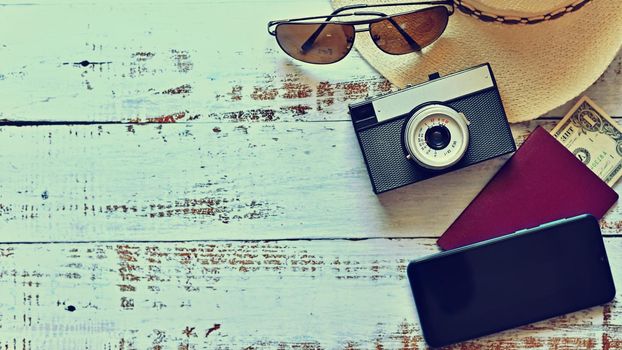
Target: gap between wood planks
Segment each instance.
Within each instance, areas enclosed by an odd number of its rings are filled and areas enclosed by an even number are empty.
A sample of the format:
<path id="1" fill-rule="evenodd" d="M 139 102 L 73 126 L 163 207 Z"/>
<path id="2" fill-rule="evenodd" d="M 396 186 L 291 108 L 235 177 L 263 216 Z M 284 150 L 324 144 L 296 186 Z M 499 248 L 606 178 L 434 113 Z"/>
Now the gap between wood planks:
<path id="1" fill-rule="evenodd" d="M 233 121 L 229 122 L 217 121 L 183 121 L 177 122 L 163 121 L 147 121 L 141 122 L 119 121 L 72 121 L 68 120 L 62 121 L 49 121 L 43 120 L 39 121 L 17 120 L 0 119 L 0 126 L 15 126 L 19 127 L 24 126 L 60 126 L 64 125 L 68 126 L 79 125 L 134 125 L 165 124 L 175 123 L 176 124 L 187 125 L 235 123 L 249 123 L 253 124 L 278 123 L 302 122 L 307 123 L 333 123 L 350 122 L 350 119 L 322 120 L 311 120 L 303 121 L 299 120 L 266 122 L 259 121 L 243 122 L 237 122 Z M 543 116 L 534 120 L 546 121 L 559 120 L 563 118 L 563 116 Z M 622 116 L 611 116 L 615 119 L 622 119 Z M 522 123 L 530 123 L 528 121 Z"/>
<path id="2" fill-rule="evenodd" d="M 34 121 L 12 120 L 0 120 L 0 126 L 58 126 L 65 125 L 69 126 L 76 125 L 107 125 L 111 124 L 128 125 L 168 124 L 172 122 L 160 122 L 152 121 L 138 122 L 116 121 Z M 183 121 L 174 123 L 178 124 L 187 125 L 202 124 L 212 124 L 235 123 L 248 123 L 255 124 L 274 123 L 276 122 L 233 122 L 211 121 Z M 333 123 L 350 122 L 350 119 L 345 119 L 341 120 L 316 120 L 302 121 L 298 120 L 286 121 L 278 121 L 275 123 L 303 122 L 306 123 Z M 563 116 L 548 116 L 535 119 L 542 121 L 559 120 L 563 118 Z M 615 119 L 622 119 L 622 116 L 611 116 Z"/>
<path id="3" fill-rule="evenodd" d="M 200 239 L 178 240 L 74 240 L 44 241 L 28 241 L 22 242 L 18 241 L 10 242 L 0 242 L 0 246 L 5 245 L 18 245 L 71 244 L 95 244 L 118 243 L 133 243 L 137 244 L 142 243 L 226 243 L 231 242 L 254 243 L 284 242 L 315 241 L 348 241 L 352 242 L 374 240 L 421 240 L 438 239 L 438 236 L 421 236 L 401 237 L 399 236 L 385 237 L 376 236 L 378 237 L 363 237 L 359 238 L 341 237 L 298 238 L 262 239 Z M 605 238 L 622 238 L 622 234 L 601 234 Z"/>

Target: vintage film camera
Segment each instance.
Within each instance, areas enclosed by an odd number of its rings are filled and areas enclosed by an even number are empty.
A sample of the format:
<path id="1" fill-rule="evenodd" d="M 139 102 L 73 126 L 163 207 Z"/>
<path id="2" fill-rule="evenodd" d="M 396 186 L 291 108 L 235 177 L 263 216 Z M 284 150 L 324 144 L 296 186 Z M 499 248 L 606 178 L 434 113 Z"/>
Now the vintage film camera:
<path id="1" fill-rule="evenodd" d="M 430 81 L 392 93 L 349 105 L 349 111 L 367 167 L 374 192 L 380 193 L 423 180 L 515 151 L 516 148 L 497 87 L 489 64 L 485 64 L 442 77 L 437 73 L 430 75 Z"/>

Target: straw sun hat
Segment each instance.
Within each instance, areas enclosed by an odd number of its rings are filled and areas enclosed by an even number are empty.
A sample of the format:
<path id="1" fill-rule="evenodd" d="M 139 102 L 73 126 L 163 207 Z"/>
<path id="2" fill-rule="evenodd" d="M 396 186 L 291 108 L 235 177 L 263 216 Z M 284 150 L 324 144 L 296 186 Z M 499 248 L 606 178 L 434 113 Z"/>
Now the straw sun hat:
<path id="1" fill-rule="evenodd" d="M 455 0 L 456 6 L 455 14 L 450 17 L 446 30 L 438 40 L 418 53 L 396 56 L 385 54 L 376 47 L 368 35 L 359 35 L 355 41 L 355 46 L 365 59 L 390 81 L 399 87 L 425 81 L 430 73 L 439 72 L 443 75 L 464 69 L 482 63 L 489 62 L 493 69 L 510 123 L 533 119 L 577 96 L 599 78 L 616 54 L 622 41 L 622 0 Z M 331 0 L 334 8 L 362 2 L 359 0 Z M 399 6 L 381 10 L 389 14 L 409 10 Z M 367 3 L 394 3 L 399 0 L 372 0 Z"/>

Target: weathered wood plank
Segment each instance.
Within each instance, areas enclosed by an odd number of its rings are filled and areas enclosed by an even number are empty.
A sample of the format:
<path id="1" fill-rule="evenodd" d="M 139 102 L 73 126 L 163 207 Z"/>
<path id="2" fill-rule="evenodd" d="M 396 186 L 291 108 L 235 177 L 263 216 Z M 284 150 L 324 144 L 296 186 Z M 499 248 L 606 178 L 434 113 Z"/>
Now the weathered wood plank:
<path id="1" fill-rule="evenodd" d="M 9 151 L 0 152 L 0 241 L 161 240 L 210 239 L 265 239 L 335 237 L 430 237 L 440 235 L 467 205 L 505 160 L 499 159 L 377 196 L 372 193 L 367 172 L 351 124 L 346 122 L 326 123 L 192 124 L 52 126 L 26 127 L 0 127 L 0 149 Z M 610 234 L 619 233 L 622 225 L 622 210 L 616 205 L 602 223 L 604 232 Z M 551 129 L 556 121 L 540 121 L 513 126 L 513 132 L 520 143 L 537 124 Z M 622 184 L 617 184 L 617 191 L 622 193 Z"/>
<path id="2" fill-rule="evenodd" d="M 273 38 L 266 33 L 265 26 L 268 20 L 303 15 L 330 13 L 330 5 L 324 1 L 287 1 L 263 0 L 254 2 L 224 1 L 169 3 L 158 1 L 132 3 L 117 1 L 113 3 L 57 1 L 19 6 L 3 6 L 0 15 L 1 28 L 13 28 L 8 35 L 0 36 L 0 120 L 39 121 L 115 121 L 168 122 L 193 121 L 279 121 L 346 120 L 347 104 L 391 90 L 392 86 L 374 70 L 355 52 L 338 64 L 322 66 L 303 64 L 292 60 L 281 51 Z M 619 55 L 607 72 L 589 91 L 589 95 L 612 115 L 622 116 L 622 107 L 619 100 L 622 87 L 620 68 L 622 59 Z M 565 106 L 548 115 L 562 116 L 570 106 Z M 28 29 L 21 29 L 27 22 Z"/>
<path id="3" fill-rule="evenodd" d="M 435 252 L 437 248 L 431 239 L 390 240 L 378 239 L 361 241 L 231 242 L 175 243 L 46 244 L 4 245 L 0 248 L 0 348 L 5 349 L 238 349 L 425 349 L 405 273 L 405 266 L 409 260 Z M 622 314 L 619 288 L 616 301 L 605 306 L 571 314 L 463 344 L 455 349 L 619 349 L 622 345 Z M 608 238 L 606 242 L 616 280 L 622 279 L 622 238 Z"/>

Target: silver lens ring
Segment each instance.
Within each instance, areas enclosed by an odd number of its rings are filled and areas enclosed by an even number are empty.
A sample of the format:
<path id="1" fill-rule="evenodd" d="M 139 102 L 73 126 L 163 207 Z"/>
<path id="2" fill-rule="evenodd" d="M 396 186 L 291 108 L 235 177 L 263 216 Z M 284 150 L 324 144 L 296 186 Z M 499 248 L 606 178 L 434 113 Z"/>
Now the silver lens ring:
<path id="1" fill-rule="evenodd" d="M 408 157 L 423 167 L 434 170 L 439 170 L 447 168 L 457 163 L 464 155 L 468 146 L 469 140 L 468 121 L 463 114 L 447 106 L 438 104 L 431 104 L 423 107 L 414 112 L 408 121 L 404 133 L 404 143 L 407 149 Z"/>

